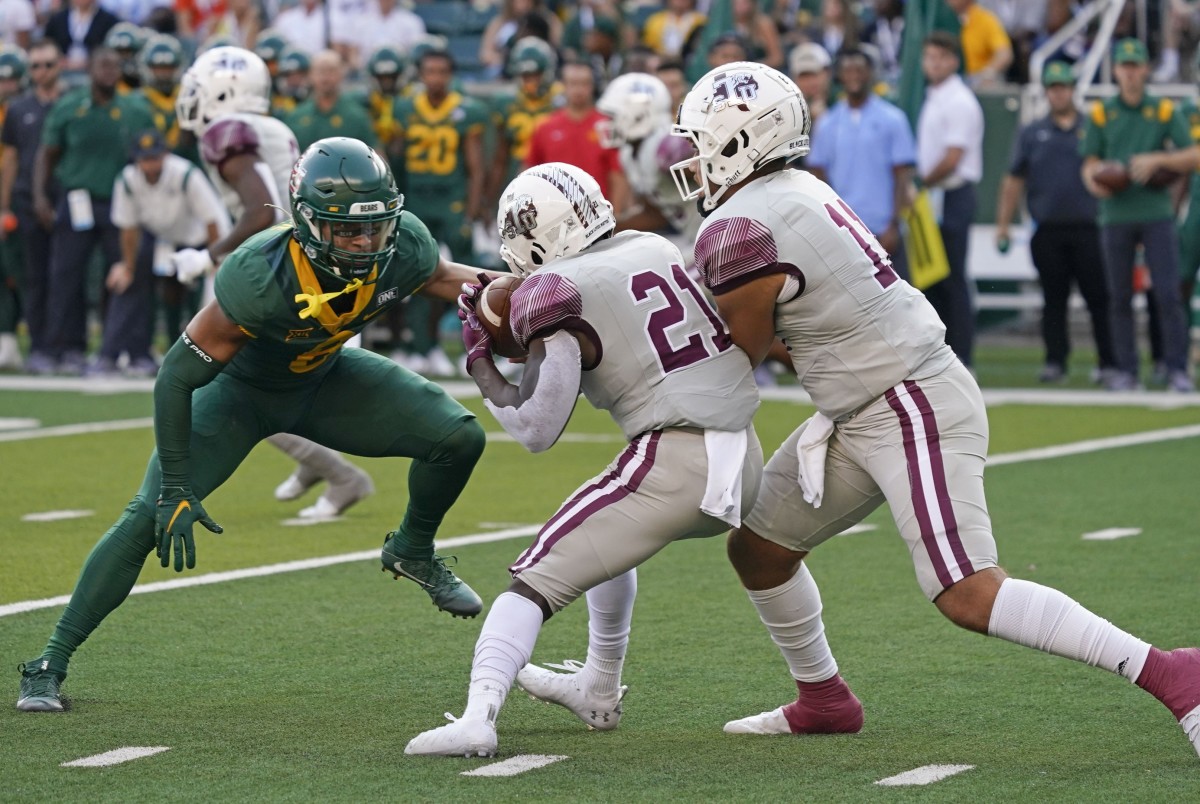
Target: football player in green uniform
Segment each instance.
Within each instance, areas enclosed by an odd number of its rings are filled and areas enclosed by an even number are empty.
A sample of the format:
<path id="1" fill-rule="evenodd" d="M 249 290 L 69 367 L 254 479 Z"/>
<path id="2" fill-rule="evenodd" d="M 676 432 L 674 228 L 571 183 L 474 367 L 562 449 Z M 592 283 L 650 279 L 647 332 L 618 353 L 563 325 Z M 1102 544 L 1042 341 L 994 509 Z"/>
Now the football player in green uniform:
<path id="1" fill-rule="evenodd" d="M 501 190 L 523 170 L 531 136 L 538 123 L 565 104 L 564 87 L 556 78 L 557 57 L 552 47 L 545 40 L 526 36 L 515 43 L 508 59 L 508 73 L 517 83 L 515 93 L 499 96 L 494 106 L 493 123 L 497 131 L 497 154 L 507 154 L 507 160 L 497 156 L 494 162 L 491 183 L 493 197 L 498 198 Z"/>
<path id="2" fill-rule="evenodd" d="M 384 569 L 417 582 L 439 608 L 456 616 L 473 617 L 483 608 L 479 596 L 449 570 L 432 545 L 443 516 L 461 493 L 484 447 L 484 433 L 474 416 L 436 385 L 365 349 L 343 350 L 342 345 L 385 309 L 415 292 L 452 300 L 479 272 L 468 266 L 444 261 L 423 222 L 405 210 L 388 165 L 363 142 L 346 138 L 332 138 L 315 142 L 298 160 L 290 182 L 291 220 L 253 236 L 225 259 L 216 277 L 215 300 L 200 311 L 165 357 L 155 385 L 155 450 L 140 491 L 89 555 L 70 601 L 41 657 L 23 664 L 18 710 L 62 711 L 60 689 L 71 655 L 103 619 L 127 597 L 151 551 L 177 571 L 196 566 L 194 525 L 221 532 L 201 502 L 230 476 L 257 442 L 275 433 L 290 432 L 340 451 L 366 457 L 401 456 L 411 458 L 408 508 L 397 530 L 388 535 L 381 553 Z"/>
<path id="3" fill-rule="evenodd" d="M 420 202 L 421 216 L 436 241 L 445 244 L 453 259 L 463 259 L 472 252 L 471 223 L 482 218 L 486 172 L 482 140 L 487 117 L 483 104 L 454 89 L 454 60 L 448 51 L 432 48 L 422 53 L 419 63 L 419 78 L 423 88 L 410 97 L 397 99 L 394 105 L 398 136 L 404 147 L 404 191 L 413 204 Z M 439 376 L 453 375 L 454 367 L 437 343 L 437 322 L 445 306 L 426 299 L 414 299 L 406 308 L 407 323 L 413 335 L 407 363 L 412 369 Z"/>

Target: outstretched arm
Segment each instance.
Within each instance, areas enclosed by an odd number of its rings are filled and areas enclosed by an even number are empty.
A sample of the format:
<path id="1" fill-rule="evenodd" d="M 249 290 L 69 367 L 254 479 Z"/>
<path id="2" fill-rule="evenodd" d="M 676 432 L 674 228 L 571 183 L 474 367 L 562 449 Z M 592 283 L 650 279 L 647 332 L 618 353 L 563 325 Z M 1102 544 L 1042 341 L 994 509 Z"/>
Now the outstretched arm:
<path id="1" fill-rule="evenodd" d="M 437 267 L 419 292 L 424 295 L 433 297 L 447 301 L 456 302 L 465 285 L 477 284 L 480 273 L 493 279 L 506 275 L 501 272 L 489 271 L 440 258 Z"/>

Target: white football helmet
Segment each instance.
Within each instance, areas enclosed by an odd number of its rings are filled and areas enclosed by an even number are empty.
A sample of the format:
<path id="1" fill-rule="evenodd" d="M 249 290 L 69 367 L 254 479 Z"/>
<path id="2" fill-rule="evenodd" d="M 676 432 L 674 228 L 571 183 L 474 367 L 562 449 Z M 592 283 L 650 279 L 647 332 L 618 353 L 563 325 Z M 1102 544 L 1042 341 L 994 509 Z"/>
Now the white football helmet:
<path id="1" fill-rule="evenodd" d="M 670 125 L 672 121 L 671 98 L 669 90 L 663 82 L 655 76 L 645 73 L 627 73 L 614 78 L 597 102 L 596 108 L 609 119 L 606 125 L 598 126 L 602 147 L 615 148 L 627 143 L 642 140 L 660 128 Z"/>
<path id="2" fill-rule="evenodd" d="M 497 217 L 497 224 L 501 240 L 501 256 L 514 274 L 524 278 L 555 260 L 579 253 L 616 227 L 612 206 L 604 197 L 597 181 L 580 168 L 564 163 L 553 162 L 526 169 L 511 182 L 501 196 Z"/>
<path id="3" fill-rule="evenodd" d="M 809 154 L 812 121 L 803 95 L 793 81 L 782 73 L 761 63 L 734 62 L 714 69 L 699 80 L 685 98 L 672 133 L 688 139 L 696 148 L 696 156 L 672 165 L 671 169 L 677 188 L 685 201 L 703 197 L 703 211 L 712 211 L 727 190 L 766 163 L 780 158 L 789 160 Z M 699 168 L 699 182 L 693 172 L 693 168 Z"/>
<path id="4" fill-rule="evenodd" d="M 182 77 L 180 89 L 176 102 L 177 117 L 180 127 L 200 135 L 214 119 L 220 116 L 237 112 L 256 114 L 268 114 L 270 107 L 271 78 L 268 69 L 262 59 L 253 52 L 239 47 L 221 46 L 202 53 Z"/>

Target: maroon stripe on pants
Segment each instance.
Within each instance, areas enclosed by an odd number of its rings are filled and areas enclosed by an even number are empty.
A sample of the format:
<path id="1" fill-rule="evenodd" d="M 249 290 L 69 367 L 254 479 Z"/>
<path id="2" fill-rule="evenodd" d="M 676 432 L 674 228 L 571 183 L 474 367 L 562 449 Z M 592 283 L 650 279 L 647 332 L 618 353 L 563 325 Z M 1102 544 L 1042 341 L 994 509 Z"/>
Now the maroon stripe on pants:
<path id="1" fill-rule="evenodd" d="M 888 389 L 884 396 L 898 417 L 903 436 L 903 442 L 910 482 L 911 496 L 919 526 L 922 540 L 939 581 L 945 589 L 954 583 L 942 558 L 933 529 L 925 499 L 915 438 L 911 420 L 902 403 L 893 389 Z"/>
<path id="2" fill-rule="evenodd" d="M 641 438 L 635 440 L 621 457 L 615 470 L 573 497 L 539 533 L 538 540 L 554 525 L 561 522 L 561 527 L 549 538 L 539 546 L 537 540 L 509 569 L 521 565 L 533 549 L 537 548 L 528 566 L 521 569 L 527 569 L 533 566 L 545 556 L 561 538 L 577 528 L 592 515 L 636 492 L 653 465 L 661 432 L 655 431 L 650 433 L 645 456 L 642 463 L 634 472 L 629 482 L 618 486 L 612 491 L 598 498 L 565 519 L 562 515 L 577 501 L 619 476 L 634 455 Z"/>
<path id="3" fill-rule="evenodd" d="M 975 571 L 967 555 L 962 542 L 948 489 L 942 454 L 940 447 L 940 437 L 933 409 L 922 389 L 914 381 L 906 381 L 905 385 L 917 405 L 923 421 L 931 464 L 934 487 L 946 532 L 946 537 L 952 553 L 964 578 L 972 575 Z"/>

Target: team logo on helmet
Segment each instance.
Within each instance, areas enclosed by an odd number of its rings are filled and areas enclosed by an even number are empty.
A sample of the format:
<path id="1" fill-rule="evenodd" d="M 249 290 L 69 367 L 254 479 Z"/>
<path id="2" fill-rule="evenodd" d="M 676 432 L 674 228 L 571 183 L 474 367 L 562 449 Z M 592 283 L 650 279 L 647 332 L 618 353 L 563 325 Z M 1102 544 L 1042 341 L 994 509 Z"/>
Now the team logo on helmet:
<path id="1" fill-rule="evenodd" d="M 537 226 L 537 210 L 532 197 L 526 193 L 517 197 L 508 205 L 503 232 L 505 239 L 515 239 L 519 236 L 523 236 L 527 239 L 533 240 L 532 232 Z"/>
<path id="2" fill-rule="evenodd" d="M 716 105 L 735 103 L 748 112 L 745 101 L 757 99 L 759 88 L 758 80 L 751 74 L 747 72 L 739 73 L 722 73 L 713 78 L 713 100 Z"/>
<path id="3" fill-rule="evenodd" d="M 540 166 L 530 170 L 530 175 L 538 176 L 554 186 L 572 206 L 577 218 L 586 230 L 601 221 L 600 207 L 595 200 L 589 197 L 586 189 L 573 177 L 561 169 L 551 166 Z"/>

